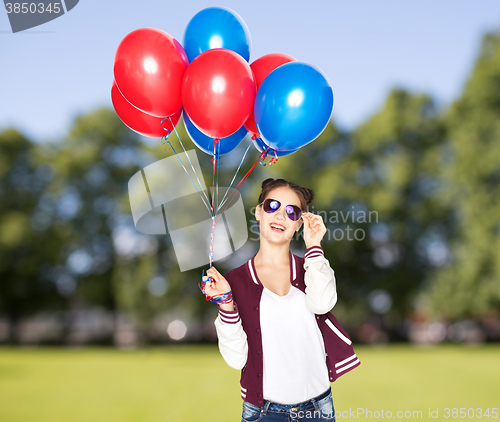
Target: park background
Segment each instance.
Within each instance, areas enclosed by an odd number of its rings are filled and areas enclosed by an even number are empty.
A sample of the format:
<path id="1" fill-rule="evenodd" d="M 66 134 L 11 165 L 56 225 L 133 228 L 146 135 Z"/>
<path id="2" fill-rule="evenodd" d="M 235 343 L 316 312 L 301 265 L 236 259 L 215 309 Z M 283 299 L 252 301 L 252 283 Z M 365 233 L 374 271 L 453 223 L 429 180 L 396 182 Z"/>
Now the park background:
<path id="1" fill-rule="evenodd" d="M 333 311 L 355 343 L 362 366 L 332 384 L 336 409 L 361 408 L 412 411 L 451 407 L 498 408 L 500 317 L 500 3 L 485 0 L 467 4 L 423 1 L 413 5 L 392 1 L 373 3 L 311 2 L 297 9 L 285 2 L 223 3 L 243 16 L 253 38 L 251 61 L 269 52 L 283 52 L 319 67 L 330 80 L 336 96 L 332 122 L 317 140 L 272 166 L 258 166 L 241 190 L 248 219 L 249 242 L 232 257 L 214 264 L 223 273 L 249 259 L 258 249 L 253 215 L 262 179 L 283 177 L 314 190 L 313 212 L 351 217 L 325 219 L 329 237 L 321 243 L 336 275 L 339 300 Z M 213 323 L 217 312 L 198 290 L 201 269 L 180 273 L 169 236 L 145 236 L 134 230 L 126 186 L 131 176 L 145 166 L 172 154 L 159 141 L 140 137 L 123 125 L 111 107 L 110 94 L 114 50 L 129 31 L 146 26 L 161 28 L 180 40 L 190 17 L 210 3 L 169 4 L 153 0 L 132 4 L 87 0 L 57 20 L 19 34 L 10 34 L 6 13 L 0 13 L 0 40 L 3 50 L 0 119 L 0 421 L 110 420 L 141 421 L 237 420 L 240 409 L 238 372 L 226 366 L 218 351 Z M 222 157 L 219 180 L 230 181 L 250 140 L 246 138 L 237 149 Z M 197 152 L 207 182 L 211 172 L 210 156 Z M 194 148 L 180 122 L 177 128 L 187 149 Z M 348 228 L 364 233 L 363 240 L 347 239 Z M 254 152 L 244 163 L 241 176 L 259 156 Z M 305 249 L 299 237 L 291 247 L 299 255 Z"/>

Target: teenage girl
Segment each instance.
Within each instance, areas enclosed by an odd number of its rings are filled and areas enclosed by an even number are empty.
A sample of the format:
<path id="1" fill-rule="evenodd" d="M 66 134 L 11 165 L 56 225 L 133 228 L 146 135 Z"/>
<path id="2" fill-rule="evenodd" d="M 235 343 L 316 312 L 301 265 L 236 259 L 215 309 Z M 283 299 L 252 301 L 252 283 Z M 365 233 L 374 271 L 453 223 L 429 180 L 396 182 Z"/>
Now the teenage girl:
<path id="1" fill-rule="evenodd" d="M 202 281 L 202 292 L 219 306 L 219 314 L 215 322 L 221 354 L 230 367 L 241 370 L 241 396 L 243 400 L 242 422 L 270 421 L 334 421 L 335 417 L 330 382 L 359 365 L 348 335 L 330 312 L 337 300 L 335 274 L 324 254 L 320 244 L 326 230 L 322 217 L 307 211 L 307 204 L 311 202 L 314 195 L 312 191 L 281 179 L 268 179 L 263 182 L 255 216 L 260 228 L 260 249 L 254 257 L 241 266 L 232 270 L 223 276 L 212 266 Z M 289 249 L 291 240 L 302 226 L 306 250 L 303 258 L 292 254 Z"/>

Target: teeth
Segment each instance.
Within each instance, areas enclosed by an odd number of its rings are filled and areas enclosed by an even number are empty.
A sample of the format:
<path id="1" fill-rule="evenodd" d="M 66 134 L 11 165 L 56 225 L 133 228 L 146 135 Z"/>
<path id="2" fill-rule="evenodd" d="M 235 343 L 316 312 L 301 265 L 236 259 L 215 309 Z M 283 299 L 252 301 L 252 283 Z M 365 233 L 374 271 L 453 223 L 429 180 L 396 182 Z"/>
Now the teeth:
<path id="1" fill-rule="evenodd" d="M 271 224 L 271 227 L 284 231 L 284 228 L 280 226 L 273 224 Z"/>

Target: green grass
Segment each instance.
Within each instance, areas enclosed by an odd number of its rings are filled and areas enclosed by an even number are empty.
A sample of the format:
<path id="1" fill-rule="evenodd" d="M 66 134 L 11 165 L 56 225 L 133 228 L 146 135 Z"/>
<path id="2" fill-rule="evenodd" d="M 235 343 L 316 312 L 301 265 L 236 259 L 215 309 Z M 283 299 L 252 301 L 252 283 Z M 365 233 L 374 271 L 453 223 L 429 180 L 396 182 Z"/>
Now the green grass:
<path id="1" fill-rule="evenodd" d="M 220 355 L 216 346 L 178 346 L 172 347 L 125 351 L 98 348 L 76 349 L 49 348 L 32 349 L 0 348 L 0 422 L 142 422 L 239 421 L 241 417 L 241 399 L 239 393 L 239 372 L 228 367 Z M 490 345 L 475 348 L 449 345 L 432 348 L 417 348 L 407 345 L 393 345 L 382 348 L 355 346 L 361 365 L 332 384 L 334 403 L 336 411 L 356 411 L 360 408 L 373 411 L 391 411 L 395 420 L 397 411 L 421 410 L 423 417 L 419 420 L 428 420 L 428 409 L 439 411 L 439 420 L 444 420 L 444 408 L 500 408 L 500 346 Z M 496 420 L 484 417 L 480 420 Z"/>

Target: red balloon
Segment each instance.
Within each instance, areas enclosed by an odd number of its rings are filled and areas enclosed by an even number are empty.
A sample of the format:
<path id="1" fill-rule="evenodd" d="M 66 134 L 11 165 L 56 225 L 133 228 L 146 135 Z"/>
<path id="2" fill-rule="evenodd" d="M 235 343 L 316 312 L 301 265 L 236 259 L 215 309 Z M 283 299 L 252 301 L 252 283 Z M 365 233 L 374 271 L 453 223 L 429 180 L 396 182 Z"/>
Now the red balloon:
<path id="1" fill-rule="evenodd" d="M 137 108 L 148 114 L 159 117 L 165 117 L 174 114 L 181 106 L 181 87 L 184 74 L 189 64 L 187 56 L 182 46 L 172 36 L 165 32 L 154 28 L 141 28 L 131 32 L 123 38 L 116 51 L 114 59 L 114 74 L 116 83 L 124 97 Z"/>
<path id="2" fill-rule="evenodd" d="M 241 128 L 252 112 L 256 94 L 256 86 L 252 72 L 247 62 L 238 54 L 227 49 L 210 49 L 202 53 L 193 60 L 186 71 L 182 87 L 182 100 L 185 111 L 192 122 L 202 133 L 213 138 L 223 138 L 231 135 Z"/>
<path id="3" fill-rule="evenodd" d="M 254 61 L 250 66 L 253 72 L 256 84 L 258 90 L 264 79 L 276 68 L 286 63 L 293 61 L 298 61 L 293 57 L 283 53 L 272 53 L 263 56 Z M 257 137 L 261 137 L 258 131 L 254 118 L 254 113 L 252 107 L 252 113 L 245 123 L 245 129 L 253 135 Z"/>
<path id="4" fill-rule="evenodd" d="M 127 101 L 120 91 L 115 81 L 113 81 L 111 92 L 112 102 L 117 114 L 124 124 L 136 132 L 144 136 L 156 138 L 159 138 L 168 133 L 162 127 L 161 122 L 163 118 L 156 117 L 143 112 L 135 107 Z M 168 119 L 163 122 L 163 127 L 172 131 L 180 119 L 182 112 L 182 106 L 177 112 Z"/>

